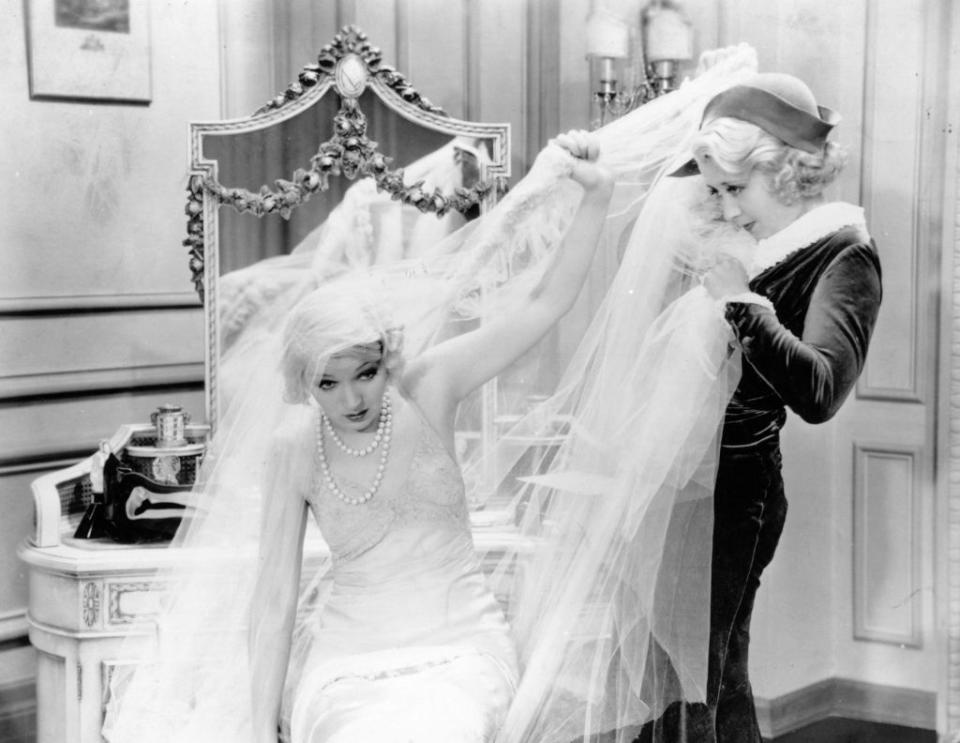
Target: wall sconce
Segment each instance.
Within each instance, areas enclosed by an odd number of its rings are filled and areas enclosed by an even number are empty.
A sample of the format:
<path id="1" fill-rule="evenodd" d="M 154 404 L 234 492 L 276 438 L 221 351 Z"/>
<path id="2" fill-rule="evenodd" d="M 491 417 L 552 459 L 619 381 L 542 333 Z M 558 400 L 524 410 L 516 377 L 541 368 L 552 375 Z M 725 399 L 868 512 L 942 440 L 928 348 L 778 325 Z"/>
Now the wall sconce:
<path id="1" fill-rule="evenodd" d="M 587 55 L 596 69 L 597 86 L 595 94 L 600 110 L 597 126 L 620 116 L 676 87 L 682 62 L 692 59 L 692 25 L 676 0 L 652 0 L 641 10 L 637 10 L 635 1 L 602 0 L 593 9 L 587 21 Z"/>

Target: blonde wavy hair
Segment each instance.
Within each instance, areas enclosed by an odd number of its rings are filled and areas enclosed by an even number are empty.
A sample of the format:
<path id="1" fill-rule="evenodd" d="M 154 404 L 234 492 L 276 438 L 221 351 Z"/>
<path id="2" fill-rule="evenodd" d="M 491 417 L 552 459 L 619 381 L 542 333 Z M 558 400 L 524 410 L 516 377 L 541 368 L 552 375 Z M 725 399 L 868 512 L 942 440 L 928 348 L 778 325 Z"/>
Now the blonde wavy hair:
<path id="1" fill-rule="evenodd" d="M 709 158 L 723 171 L 737 177 L 746 177 L 756 168 L 769 175 L 771 192 L 783 203 L 789 205 L 802 199 L 819 196 L 838 176 L 846 162 L 846 150 L 839 144 L 828 140 L 822 153 L 810 153 L 791 146 L 752 123 L 729 117 L 719 117 L 704 124 L 693 144 L 693 152 L 696 159 Z"/>
<path id="2" fill-rule="evenodd" d="M 284 327 L 282 352 L 280 362 L 284 383 L 284 401 L 293 404 L 307 404 L 311 399 L 311 389 L 332 356 L 356 349 L 366 354 L 379 351 L 388 374 L 396 375 L 402 366 L 402 328 L 391 321 L 393 313 L 377 291 L 376 282 L 363 278 L 341 278 L 326 283 L 310 293 L 295 305 Z"/>

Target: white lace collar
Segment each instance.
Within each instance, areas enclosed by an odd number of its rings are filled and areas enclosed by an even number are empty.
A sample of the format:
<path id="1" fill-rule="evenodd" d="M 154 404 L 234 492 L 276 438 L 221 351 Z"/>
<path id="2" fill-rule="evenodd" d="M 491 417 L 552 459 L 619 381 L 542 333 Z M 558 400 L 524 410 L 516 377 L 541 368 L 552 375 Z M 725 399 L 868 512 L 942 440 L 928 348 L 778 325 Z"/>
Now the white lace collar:
<path id="1" fill-rule="evenodd" d="M 778 232 L 757 242 L 749 268 L 749 276 L 753 278 L 795 253 L 808 247 L 824 237 L 844 227 L 854 226 L 866 229 L 863 207 L 843 202 L 830 202 L 812 209 Z"/>

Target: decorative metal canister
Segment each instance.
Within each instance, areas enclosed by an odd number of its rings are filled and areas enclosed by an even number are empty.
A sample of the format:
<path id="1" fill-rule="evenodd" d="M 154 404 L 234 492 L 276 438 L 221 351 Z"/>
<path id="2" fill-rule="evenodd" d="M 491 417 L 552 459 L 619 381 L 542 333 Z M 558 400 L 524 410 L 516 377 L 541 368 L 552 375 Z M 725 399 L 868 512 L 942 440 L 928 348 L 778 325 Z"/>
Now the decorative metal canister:
<path id="1" fill-rule="evenodd" d="M 166 404 L 161 406 L 151 414 L 151 422 L 156 426 L 156 448 L 171 448 L 182 447 L 188 443 L 185 434 L 186 426 L 191 417 L 179 405 Z"/>
<path id="2" fill-rule="evenodd" d="M 151 421 L 155 427 L 155 439 L 149 443 L 143 440 L 133 442 L 125 447 L 122 457 L 124 464 L 162 484 L 192 485 L 194 481 L 196 473 L 206 445 L 201 441 L 192 441 L 187 437 L 186 427 L 191 417 L 178 405 L 167 404 L 161 406 L 151 414 Z"/>

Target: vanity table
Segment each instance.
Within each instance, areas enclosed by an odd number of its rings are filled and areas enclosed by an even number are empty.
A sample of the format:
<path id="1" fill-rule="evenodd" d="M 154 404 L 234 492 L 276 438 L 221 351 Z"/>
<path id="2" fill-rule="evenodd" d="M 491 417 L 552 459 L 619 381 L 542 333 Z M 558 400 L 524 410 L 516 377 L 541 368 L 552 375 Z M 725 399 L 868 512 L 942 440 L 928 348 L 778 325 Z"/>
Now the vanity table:
<path id="1" fill-rule="evenodd" d="M 150 590 L 155 570 L 172 565 L 186 557 L 163 543 L 121 544 L 108 537 L 78 538 L 73 536 L 93 501 L 104 450 L 119 452 L 132 444 L 141 444 L 152 435 L 153 425 L 146 423 L 122 426 L 100 451 L 68 468 L 45 475 L 32 483 L 35 514 L 35 529 L 17 552 L 29 569 L 29 639 L 37 651 L 37 743 L 90 743 L 101 740 L 102 711 L 111 675 L 140 644 L 150 642 L 153 629 L 151 620 L 157 609 L 157 595 Z M 208 426 L 187 426 L 187 436 L 193 443 L 206 440 Z"/>
<path id="2" fill-rule="evenodd" d="M 37 743 L 102 743 L 101 732 L 111 676 L 153 643 L 155 627 L 152 621 L 159 607 L 155 572 L 192 560 L 189 551 L 160 542 L 125 545 L 107 537 L 84 539 L 73 536 L 92 500 L 97 468 L 103 465 L 98 453 L 68 468 L 43 476 L 32 483 L 36 520 L 34 533 L 19 547 L 18 554 L 29 570 L 29 638 L 37 653 Z M 475 518 L 474 542 L 493 568 L 504 548 L 514 550 L 523 540 L 503 519 L 487 515 Z M 151 424 L 123 425 L 103 448 L 116 452 L 150 435 Z M 305 544 L 305 566 L 317 565 L 326 558 L 327 549 L 311 521 Z M 206 438 L 207 426 L 188 426 L 188 438 L 197 441 Z"/>

